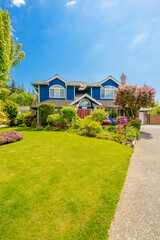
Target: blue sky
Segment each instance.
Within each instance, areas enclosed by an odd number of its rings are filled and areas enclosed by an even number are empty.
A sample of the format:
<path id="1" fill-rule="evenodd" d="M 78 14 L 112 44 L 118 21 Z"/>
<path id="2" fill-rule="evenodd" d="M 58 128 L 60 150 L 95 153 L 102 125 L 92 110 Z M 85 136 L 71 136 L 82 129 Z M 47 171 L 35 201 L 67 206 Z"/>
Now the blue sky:
<path id="1" fill-rule="evenodd" d="M 27 88 L 31 87 L 30 82 L 34 81 L 45 80 L 56 74 L 58 74 L 67 80 L 76 81 L 84 81 L 93 82 L 100 81 L 111 75 L 119 80 L 123 71 L 127 77 L 127 84 L 142 86 L 146 84 L 156 88 L 157 94 L 157 98 L 160 99 L 160 0 L 75 0 L 71 1 L 63 0 L 0 0 L 0 6 L 3 10 L 7 9 L 11 16 L 14 37 L 16 42 L 21 42 L 26 55 L 25 59 L 14 72 L 14 79 L 17 84 L 24 84 Z"/>

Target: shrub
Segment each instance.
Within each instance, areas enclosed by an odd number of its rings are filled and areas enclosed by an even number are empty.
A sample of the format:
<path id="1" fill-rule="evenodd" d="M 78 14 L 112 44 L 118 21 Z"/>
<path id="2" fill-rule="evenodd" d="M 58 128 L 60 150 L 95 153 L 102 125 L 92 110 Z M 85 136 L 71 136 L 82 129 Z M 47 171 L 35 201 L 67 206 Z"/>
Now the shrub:
<path id="1" fill-rule="evenodd" d="M 35 117 L 32 122 L 31 125 L 32 128 L 36 128 L 36 124 L 37 122 L 36 117 Z"/>
<path id="2" fill-rule="evenodd" d="M 0 134 L 0 145 L 6 144 L 8 143 L 12 143 L 18 141 L 19 141 L 23 138 L 23 134 L 19 132 L 14 131 L 10 131 L 8 132 L 4 132 Z"/>
<path id="3" fill-rule="evenodd" d="M 118 110 L 117 109 L 113 109 L 109 111 L 109 118 L 116 118 L 118 114 Z"/>
<path id="4" fill-rule="evenodd" d="M 81 118 L 77 116 L 76 118 L 72 120 L 71 127 L 73 129 L 80 129 L 81 128 L 82 120 Z"/>
<path id="5" fill-rule="evenodd" d="M 18 105 L 12 101 L 10 100 L 6 100 L 4 103 L 3 109 L 5 110 L 3 111 L 7 113 L 10 120 L 10 126 L 13 126 L 14 124 L 14 122 L 18 114 Z"/>
<path id="6" fill-rule="evenodd" d="M 114 132 L 115 130 L 115 126 L 109 125 L 108 125 L 106 129 L 108 132 Z"/>
<path id="7" fill-rule="evenodd" d="M 62 125 L 67 126 L 67 124 L 66 120 L 64 120 L 63 116 L 59 114 L 55 114 L 53 115 L 49 115 L 47 119 L 47 123 L 52 126 L 53 126 L 53 127 Z"/>
<path id="8" fill-rule="evenodd" d="M 136 127 L 135 128 L 139 131 L 140 131 L 141 125 L 141 120 L 132 120 L 134 119 L 130 120 L 130 126 Z"/>
<path id="9" fill-rule="evenodd" d="M 41 125 L 44 126 L 42 125 L 47 125 L 47 120 L 48 116 L 54 114 L 55 112 L 55 108 L 54 104 L 40 104 L 39 107 L 39 120 Z"/>
<path id="10" fill-rule="evenodd" d="M 69 122 L 73 120 L 72 119 L 76 118 L 76 111 L 75 107 L 71 106 L 65 106 L 67 107 L 62 107 L 61 112 L 62 115 L 64 119 L 65 119 Z"/>
<path id="11" fill-rule="evenodd" d="M 16 121 L 17 125 L 22 125 L 23 123 L 24 117 L 28 115 L 32 115 L 34 113 L 32 112 L 25 112 L 17 116 Z"/>
<path id="12" fill-rule="evenodd" d="M 115 141 L 119 143 L 123 143 L 126 139 L 125 136 L 120 134 L 116 132 L 117 133 L 113 133 L 112 135 Z"/>
<path id="13" fill-rule="evenodd" d="M 104 121 L 103 119 L 102 125 L 111 125 L 111 121 L 109 119 L 105 119 Z"/>
<path id="14" fill-rule="evenodd" d="M 27 127 L 31 127 L 33 121 L 35 117 L 33 114 L 31 115 L 26 115 L 23 120 L 24 125 Z"/>
<path id="15" fill-rule="evenodd" d="M 0 110 L 0 125 L 6 125 L 10 124 L 10 121 L 8 117 L 8 114 Z"/>
<path id="16" fill-rule="evenodd" d="M 94 109 L 94 111 L 92 111 L 91 115 L 91 119 L 94 121 L 99 121 L 102 125 L 103 120 L 107 118 L 108 118 L 108 114 L 103 107 L 102 109 L 100 108 L 96 108 L 98 109 Z"/>
<path id="17" fill-rule="evenodd" d="M 90 117 L 87 117 L 82 120 L 81 129 L 84 129 L 88 132 L 100 133 L 102 131 L 102 127 L 100 123 L 100 122 L 90 120 Z"/>
<path id="18" fill-rule="evenodd" d="M 127 126 L 126 129 L 126 137 L 129 138 L 133 138 L 133 139 L 137 138 L 137 129 L 132 126 Z"/>
<path id="19" fill-rule="evenodd" d="M 47 125 L 44 129 L 44 131 L 52 131 L 53 129 L 54 128 L 50 125 Z"/>

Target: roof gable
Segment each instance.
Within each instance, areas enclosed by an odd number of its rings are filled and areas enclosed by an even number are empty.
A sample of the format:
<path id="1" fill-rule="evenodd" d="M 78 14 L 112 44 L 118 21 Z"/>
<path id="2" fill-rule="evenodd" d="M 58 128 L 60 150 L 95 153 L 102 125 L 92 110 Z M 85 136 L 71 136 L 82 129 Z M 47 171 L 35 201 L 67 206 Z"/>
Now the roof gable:
<path id="1" fill-rule="evenodd" d="M 86 93 L 80 97 L 68 105 L 73 105 L 79 101 L 86 97 L 99 105 L 103 105 L 98 101 L 96 100 L 92 97 Z"/>
<path id="2" fill-rule="evenodd" d="M 120 87 L 121 85 L 121 83 L 114 78 L 110 75 L 110 76 L 103 80 L 104 81 L 99 82 L 100 85 L 101 83 L 101 85 L 109 80 L 111 80 L 118 84 Z"/>

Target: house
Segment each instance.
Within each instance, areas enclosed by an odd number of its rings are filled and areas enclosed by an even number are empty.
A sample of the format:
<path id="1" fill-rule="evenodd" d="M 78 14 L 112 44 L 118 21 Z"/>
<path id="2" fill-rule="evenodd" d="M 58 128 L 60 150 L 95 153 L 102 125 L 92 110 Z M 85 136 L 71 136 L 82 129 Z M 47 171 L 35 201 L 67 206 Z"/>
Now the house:
<path id="1" fill-rule="evenodd" d="M 117 105 L 116 107 L 113 102 L 115 90 L 119 87 L 117 86 L 125 85 L 126 77 L 123 73 L 121 77 L 121 82 L 110 76 L 103 80 L 99 82 L 92 83 L 73 81 L 67 81 L 58 75 L 56 74 L 55 76 L 45 81 L 32 82 L 33 87 L 34 87 L 38 94 L 38 100 L 36 104 L 35 100 L 31 107 L 36 110 L 40 104 L 49 103 L 55 105 L 56 113 L 64 106 L 77 106 L 78 108 L 77 114 L 82 118 L 90 114 L 91 110 L 95 108 L 102 107 L 108 110 L 115 109 L 119 109 Z M 118 110 L 121 111 L 123 110 Z"/>
<path id="2" fill-rule="evenodd" d="M 19 113 L 17 114 L 23 114 L 21 113 L 27 112 L 31 110 L 29 106 L 20 106 L 18 107 Z"/>

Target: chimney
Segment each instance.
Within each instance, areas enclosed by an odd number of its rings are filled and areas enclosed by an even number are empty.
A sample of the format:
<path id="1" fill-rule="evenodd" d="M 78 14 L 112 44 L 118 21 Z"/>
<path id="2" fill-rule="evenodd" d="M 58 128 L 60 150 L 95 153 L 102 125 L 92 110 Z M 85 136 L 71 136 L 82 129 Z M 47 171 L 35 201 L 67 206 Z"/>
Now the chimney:
<path id="1" fill-rule="evenodd" d="M 125 77 L 124 73 L 122 73 L 121 80 L 121 82 L 122 86 L 126 85 L 126 75 Z"/>

